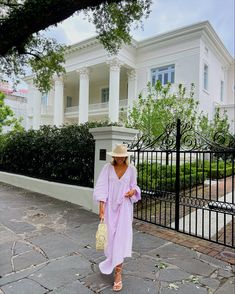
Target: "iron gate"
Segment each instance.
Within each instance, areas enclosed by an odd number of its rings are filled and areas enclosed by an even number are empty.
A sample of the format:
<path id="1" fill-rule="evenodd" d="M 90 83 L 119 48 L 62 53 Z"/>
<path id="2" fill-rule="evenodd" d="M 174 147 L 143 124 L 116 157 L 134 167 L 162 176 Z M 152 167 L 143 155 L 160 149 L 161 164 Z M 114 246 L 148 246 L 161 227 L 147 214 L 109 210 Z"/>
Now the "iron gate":
<path id="1" fill-rule="evenodd" d="M 142 200 L 135 205 L 134 212 L 134 216 L 138 219 L 165 227 L 231 247 L 235 247 L 235 238 L 234 234 L 235 220 L 235 181 L 234 177 L 235 145 L 235 138 L 231 135 L 231 140 L 227 143 L 227 147 L 221 144 L 224 137 L 217 135 L 212 143 L 193 132 L 190 125 L 181 126 L 180 119 L 175 124 L 168 126 L 164 134 L 153 140 L 148 137 L 143 136 L 139 138 L 129 146 L 129 150 L 132 154 L 131 159 L 137 169 L 138 175 L 138 183 L 142 192 Z"/>

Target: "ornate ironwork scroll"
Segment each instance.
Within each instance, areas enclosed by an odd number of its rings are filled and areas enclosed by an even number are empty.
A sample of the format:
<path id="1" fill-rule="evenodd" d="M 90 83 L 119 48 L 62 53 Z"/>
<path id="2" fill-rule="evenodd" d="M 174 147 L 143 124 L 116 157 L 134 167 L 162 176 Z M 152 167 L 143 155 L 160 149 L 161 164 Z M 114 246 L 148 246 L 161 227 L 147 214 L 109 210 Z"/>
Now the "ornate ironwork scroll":
<path id="1" fill-rule="evenodd" d="M 207 138 L 195 130 L 191 123 L 180 124 L 180 133 L 177 134 L 177 121 L 166 126 L 165 130 L 162 134 L 155 138 L 149 135 L 144 134 L 138 135 L 134 141 L 130 144 L 128 144 L 128 148 L 133 151 L 142 150 L 142 151 L 147 150 L 176 151 L 176 146 L 177 136 L 181 137 L 180 138 L 180 150 L 187 151 L 201 151 L 224 152 L 229 152 L 235 155 L 235 136 L 231 135 L 225 135 L 221 132 L 217 132 L 214 136 L 212 141 Z"/>

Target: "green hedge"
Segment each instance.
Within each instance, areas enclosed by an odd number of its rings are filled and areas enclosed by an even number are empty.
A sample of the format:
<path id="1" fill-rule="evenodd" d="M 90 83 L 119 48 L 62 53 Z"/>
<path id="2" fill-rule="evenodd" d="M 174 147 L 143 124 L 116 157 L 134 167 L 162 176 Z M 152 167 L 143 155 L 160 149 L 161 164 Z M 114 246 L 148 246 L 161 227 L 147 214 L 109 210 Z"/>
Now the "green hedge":
<path id="1" fill-rule="evenodd" d="M 217 161 L 213 161 L 210 163 L 209 161 L 205 161 L 204 164 L 204 166 L 202 162 L 199 162 L 198 167 L 198 171 L 201 172 L 203 171 L 203 167 L 204 167 L 204 173 L 206 174 L 206 178 L 214 180 L 217 179 L 224 178 L 225 174 L 227 176 L 231 176 L 232 174 L 233 169 L 231 161 L 228 161 L 227 159 L 226 164 L 224 160 L 219 160 Z"/>
<path id="2" fill-rule="evenodd" d="M 151 173 L 155 178 L 171 178 L 176 176 L 176 166 L 174 165 L 162 165 L 158 163 L 153 163 L 152 165 L 145 163 L 143 164 L 139 164 L 138 169 L 139 173 L 142 174 L 148 174 L 150 177 Z M 192 163 L 190 168 L 190 163 L 185 163 L 185 165 L 181 165 L 180 168 L 180 173 L 185 174 L 196 173 L 196 168 Z"/>
<path id="3" fill-rule="evenodd" d="M 140 186 L 144 189 L 150 190 L 154 190 L 175 191 L 176 173 L 176 165 L 162 165 L 156 162 L 151 164 L 146 163 L 139 164 L 138 169 L 138 181 Z M 224 161 L 220 160 L 219 162 L 215 161 L 210 163 L 209 161 L 199 162 L 186 163 L 180 165 L 180 190 L 191 188 L 195 186 L 203 183 L 206 178 L 217 179 L 224 177 Z M 228 161 L 226 163 L 226 176 L 231 176 L 233 171 L 232 163 Z M 204 173 L 202 167 L 202 166 L 204 166 Z"/>
<path id="4" fill-rule="evenodd" d="M 151 181 L 150 175 L 146 180 L 146 176 L 138 178 L 138 182 L 140 185 L 142 189 L 153 190 L 160 190 L 164 191 L 173 192 L 175 191 L 175 186 L 176 178 L 172 176 L 172 177 L 153 178 Z M 190 188 L 191 188 L 197 185 L 202 184 L 205 179 L 205 174 L 203 180 L 203 173 L 201 172 L 196 173 L 188 174 L 189 175 L 180 173 L 180 190 L 184 190 Z"/>
<path id="5" fill-rule="evenodd" d="M 0 169 L 3 171 L 30 176 L 42 179 L 89 187 L 93 187 L 94 173 L 94 161 L 95 143 L 93 137 L 89 132 L 89 128 L 103 126 L 112 125 L 106 122 L 94 123 L 88 123 L 80 125 L 75 125 L 64 126 L 60 128 L 48 126 L 43 126 L 38 130 L 23 131 L 18 133 L 10 133 L 1 137 L 0 146 Z"/>
<path id="6" fill-rule="evenodd" d="M 204 169 L 204 173 L 205 173 L 207 178 L 209 178 L 213 180 L 224 178 L 225 175 L 227 177 L 232 175 L 233 171 L 232 165 L 230 168 L 230 166 L 226 166 L 226 170 L 223 169 L 225 168 L 220 169 L 214 168 L 206 168 Z M 198 169 L 198 171 L 202 171 L 202 169 Z"/>

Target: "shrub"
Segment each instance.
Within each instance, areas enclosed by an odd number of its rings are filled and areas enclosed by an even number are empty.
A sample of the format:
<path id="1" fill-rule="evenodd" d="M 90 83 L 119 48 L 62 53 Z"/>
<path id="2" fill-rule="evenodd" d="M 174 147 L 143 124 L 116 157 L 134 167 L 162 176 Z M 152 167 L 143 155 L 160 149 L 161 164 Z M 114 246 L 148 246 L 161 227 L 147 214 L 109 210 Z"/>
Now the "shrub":
<path id="1" fill-rule="evenodd" d="M 147 180 L 144 176 L 142 180 L 142 178 L 138 178 L 138 182 L 140 183 L 142 189 L 150 190 L 154 191 L 155 190 L 160 190 L 170 192 L 175 192 L 176 178 L 174 177 L 164 178 L 158 179 L 160 178 L 153 178 L 152 181 L 149 177 Z M 191 188 L 197 185 L 202 184 L 205 179 L 205 174 L 203 179 L 203 173 L 201 172 L 197 172 L 199 173 L 194 173 L 186 175 L 181 173 L 180 176 L 180 190 L 183 190 Z"/>
<path id="2" fill-rule="evenodd" d="M 201 161 L 182 164 L 180 166 L 180 190 L 191 188 L 195 186 L 203 183 L 206 178 L 216 179 L 222 178 L 226 175 L 231 177 L 233 169 L 231 162 L 227 161 L 225 165 L 224 161 L 223 160 L 211 162 L 205 160 L 203 165 Z M 142 189 L 151 190 L 175 191 L 176 175 L 176 165 L 163 165 L 159 163 L 155 162 L 151 164 L 145 162 L 138 165 L 138 181 Z"/>
<path id="3" fill-rule="evenodd" d="M 210 163 L 209 161 L 205 161 L 204 163 L 204 167 L 202 163 L 199 165 L 198 171 L 201 172 L 203 171 L 203 166 L 204 168 L 204 173 L 205 173 L 207 178 L 212 179 L 219 179 L 224 177 L 225 176 L 231 176 L 232 174 L 233 169 L 232 164 L 230 161 L 226 160 L 226 162 L 222 160 L 217 160 L 219 161 L 213 161 Z"/>
<path id="4" fill-rule="evenodd" d="M 94 178 L 94 164 L 95 142 L 92 135 L 89 132 L 89 128 L 111 125 L 118 125 L 105 122 L 90 122 L 85 124 L 64 126 L 60 128 L 48 126 L 43 126 L 38 130 L 23 131 L 15 133 L 10 133 L 0 141 L 1 156 L 0 159 L 0 169 L 4 171 L 26 175 L 52 181 L 56 181 L 70 184 L 74 184 L 83 186 L 92 187 Z"/>
<path id="5" fill-rule="evenodd" d="M 210 178 L 214 180 L 216 179 L 220 179 L 225 177 L 225 176 L 227 177 L 232 175 L 233 168 L 231 167 L 227 167 L 227 165 L 225 171 L 224 168 L 220 169 L 215 168 L 209 169 L 205 169 L 205 173 L 207 174 L 207 178 Z"/>

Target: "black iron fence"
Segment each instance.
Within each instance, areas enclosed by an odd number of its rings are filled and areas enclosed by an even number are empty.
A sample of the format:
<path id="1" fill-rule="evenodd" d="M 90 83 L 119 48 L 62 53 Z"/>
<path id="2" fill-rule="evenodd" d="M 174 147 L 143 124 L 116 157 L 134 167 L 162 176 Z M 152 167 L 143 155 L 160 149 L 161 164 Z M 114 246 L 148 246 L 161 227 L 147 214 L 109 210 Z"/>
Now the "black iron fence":
<path id="1" fill-rule="evenodd" d="M 185 125 L 182 129 L 179 119 L 175 125 L 166 130 L 166 133 L 154 140 L 143 137 L 140 138 L 130 146 L 129 150 L 132 154 L 132 160 L 138 171 L 138 183 L 142 191 L 142 200 L 135 206 L 134 213 L 136 218 L 198 237 L 205 239 L 231 247 L 235 247 L 235 236 L 234 232 L 235 222 L 235 180 L 234 176 L 235 147 L 229 146 L 230 147 L 221 146 L 215 142 L 211 143 L 207 140 L 199 136 L 194 132 L 189 135 L 190 131 L 190 127 Z"/>

